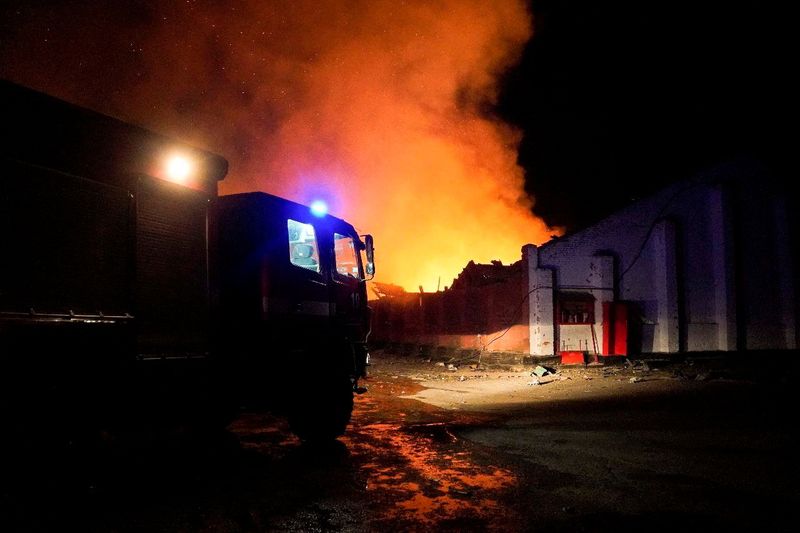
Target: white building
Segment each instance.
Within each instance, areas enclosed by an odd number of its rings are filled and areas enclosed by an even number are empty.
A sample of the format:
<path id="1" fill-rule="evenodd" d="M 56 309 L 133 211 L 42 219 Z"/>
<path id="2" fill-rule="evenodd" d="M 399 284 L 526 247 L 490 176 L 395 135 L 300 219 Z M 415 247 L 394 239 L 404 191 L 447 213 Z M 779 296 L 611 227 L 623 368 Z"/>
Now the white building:
<path id="1" fill-rule="evenodd" d="M 786 186 L 753 163 L 723 167 L 690 181 L 678 183 L 632 205 L 593 226 L 540 246 L 528 245 L 522 250 L 529 269 L 529 302 L 530 354 L 542 356 L 570 350 L 592 353 L 662 353 L 747 350 L 782 350 L 798 348 L 798 217 L 787 201 Z"/>

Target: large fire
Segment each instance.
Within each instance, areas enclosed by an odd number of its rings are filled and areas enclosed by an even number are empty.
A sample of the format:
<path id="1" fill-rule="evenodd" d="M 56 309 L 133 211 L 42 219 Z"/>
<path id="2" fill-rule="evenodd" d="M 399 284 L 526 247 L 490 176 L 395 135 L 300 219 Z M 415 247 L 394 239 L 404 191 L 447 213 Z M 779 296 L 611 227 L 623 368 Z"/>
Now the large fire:
<path id="1" fill-rule="evenodd" d="M 468 261 L 519 260 L 521 244 L 546 241 L 553 231 L 530 213 L 531 201 L 523 191 L 523 171 L 516 163 L 517 132 L 491 115 L 501 73 L 514 64 L 531 32 L 531 18 L 524 1 L 455 0 L 434 2 L 288 0 L 280 2 L 245 0 L 239 2 L 107 5 L 29 7 L 25 2 L 4 25 L 5 41 L 0 63 L 4 77 L 219 152 L 231 161 L 231 173 L 222 185 L 222 193 L 262 190 L 307 203 L 321 197 L 329 203 L 331 213 L 352 221 L 360 230 L 375 234 L 380 280 L 412 290 L 448 285 Z"/>

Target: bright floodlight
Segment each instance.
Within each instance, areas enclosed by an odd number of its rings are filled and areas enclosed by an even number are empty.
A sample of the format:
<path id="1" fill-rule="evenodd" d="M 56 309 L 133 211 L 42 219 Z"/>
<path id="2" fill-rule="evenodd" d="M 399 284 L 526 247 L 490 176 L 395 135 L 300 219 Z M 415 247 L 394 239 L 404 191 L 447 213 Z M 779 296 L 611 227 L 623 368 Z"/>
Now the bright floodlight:
<path id="1" fill-rule="evenodd" d="M 176 155 L 169 158 L 166 164 L 166 175 L 168 179 L 177 182 L 184 182 L 190 175 L 192 171 L 192 162 L 184 156 Z"/>
<path id="2" fill-rule="evenodd" d="M 311 203 L 310 207 L 312 214 L 318 217 L 322 217 L 326 215 L 328 211 L 328 208 L 325 202 L 321 200 L 317 200 Z"/>

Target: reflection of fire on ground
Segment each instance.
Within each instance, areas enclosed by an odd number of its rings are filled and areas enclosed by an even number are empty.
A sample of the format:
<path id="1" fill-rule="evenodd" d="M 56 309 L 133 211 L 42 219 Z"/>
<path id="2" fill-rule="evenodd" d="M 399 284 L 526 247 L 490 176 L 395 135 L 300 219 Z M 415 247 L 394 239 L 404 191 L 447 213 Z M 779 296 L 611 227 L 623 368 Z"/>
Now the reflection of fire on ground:
<path id="1" fill-rule="evenodd" d="M 384 495 L 387 503 L 381 511 L 382 518 L 393 523 L 407 521 L 420 524 L 430 524 L 451 520 L 484 522 L 502 516 L 500 498 L 501 492 L 516 485 L 516 479 L 511 471 L 494 466 L 477 464 L 469 451 L 454 451 L 453 443 L 458 439 L 440 422 L 415 425 L 379 422 L 355 426 L 343 440 L 355 455 L 377 458 L 363 463 L 362 468 L 368 477 L 367 491 Z M 359 398 L 359 408 L 368 411 L 374 409 L 374 398 Z M 392 461 L 386 461 L 388 449 L 394 457 Z"/>

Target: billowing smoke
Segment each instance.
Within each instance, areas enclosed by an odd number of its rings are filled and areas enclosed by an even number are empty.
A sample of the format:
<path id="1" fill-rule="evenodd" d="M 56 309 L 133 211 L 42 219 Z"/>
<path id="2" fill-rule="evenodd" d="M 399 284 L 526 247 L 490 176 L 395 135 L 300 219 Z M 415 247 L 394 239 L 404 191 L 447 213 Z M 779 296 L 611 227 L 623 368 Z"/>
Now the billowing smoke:
<path id="1" fill-rule="evenodd" d="M 140 2 L 90 2 L 85 6 L 22 2 L 2 8 L 0 63 L 4 77 L 218 152 L 230 160 L 232 170 L 220 189 L 224 193 L 263 190 L 306 203 L 319 196 L 328 200 L 332 213 L 350 220 L 362 231 L 375 234 L 380 280 L 415 290 L 419 284 L 429 291 L 449 283 L 469 261 L 518 260 L 522 243 L 546 241 L 552 231 L 530 213 L 531 201 L 523 191 L 523 170 L 515 164 L 519 133 L 491 115 L 500 75 L 514 64 L 531 32 L 531 20 L 524 1 L 443 0 L 439 1 L 317 0 L 198 2 Z"/>

